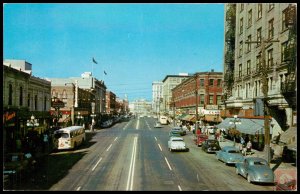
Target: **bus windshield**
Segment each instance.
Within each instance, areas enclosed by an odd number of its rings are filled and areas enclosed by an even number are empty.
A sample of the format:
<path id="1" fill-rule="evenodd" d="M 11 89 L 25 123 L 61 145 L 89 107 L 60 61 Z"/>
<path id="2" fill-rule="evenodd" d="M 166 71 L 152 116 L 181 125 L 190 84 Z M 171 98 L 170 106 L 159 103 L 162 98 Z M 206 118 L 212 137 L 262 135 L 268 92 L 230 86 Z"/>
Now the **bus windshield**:
<path id="1" fill-rule="evenodd" d="M 61 138 L 69 138 L 69 134 L 67 133 L 61 133 Z"/>

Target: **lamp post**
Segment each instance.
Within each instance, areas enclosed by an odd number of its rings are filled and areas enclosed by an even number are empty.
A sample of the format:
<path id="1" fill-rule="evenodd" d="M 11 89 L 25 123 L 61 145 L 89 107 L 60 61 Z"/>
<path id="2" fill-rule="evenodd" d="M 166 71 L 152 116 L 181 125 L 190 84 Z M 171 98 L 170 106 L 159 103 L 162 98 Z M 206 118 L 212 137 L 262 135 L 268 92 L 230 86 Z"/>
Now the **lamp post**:
<path id="1" fill-rule="evenodd" d="M 79 126 L 81 124 L 81 120 L 83 117 L 79 111 L 77 114 L 77 117 L 76 117 L 78 120 L 79 121 L 78 124 Z"/>
<path id="2" fill-rule="evenodd" d="M 33 114 L 30 118 L 30 120 L 27 120 L 27 126 L 28 126 L 32 127 L 32 131 L 33 130 L 35 126 L 39 126 L 39 123 L 37 119 L 36 120 L 34 115 Z"/>
<path id="3" fill-rule="evenodd" d="M 235 114 L 233 120 L 230 120 L 229 122 L 230 126 L 232 124 L 234 124 L 234 129 L 236 132 L 236 126 L 237 124 L 241 124 L 241 122 L 239 118 L 237 118 L 237 114 L 236 116 Z M 234 147 L 236 145 L 235 134 L 234 136 Z"/>
<path id="4" fill-rule="evenodd" d="M 198 126 L 198 94 L 197 79 L 197 72 L 194 76 L 195 82 L 195 102 L 196 116 L 195 130 L 195 134 L 197 134 Z"/>

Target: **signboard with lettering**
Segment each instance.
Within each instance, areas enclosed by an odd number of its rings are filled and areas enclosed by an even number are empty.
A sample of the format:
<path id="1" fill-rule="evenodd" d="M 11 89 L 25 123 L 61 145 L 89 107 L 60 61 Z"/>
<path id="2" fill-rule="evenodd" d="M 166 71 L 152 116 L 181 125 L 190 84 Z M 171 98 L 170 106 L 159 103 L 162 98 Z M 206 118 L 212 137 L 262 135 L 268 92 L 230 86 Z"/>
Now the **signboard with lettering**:
<path id="1" fill-rule="evenodd" d="M 56 99 L 56 100 L 51 102 L 51 107 L 56 108 L 64 108 L 65 107 L 65 103 L 62 101 Z"/>

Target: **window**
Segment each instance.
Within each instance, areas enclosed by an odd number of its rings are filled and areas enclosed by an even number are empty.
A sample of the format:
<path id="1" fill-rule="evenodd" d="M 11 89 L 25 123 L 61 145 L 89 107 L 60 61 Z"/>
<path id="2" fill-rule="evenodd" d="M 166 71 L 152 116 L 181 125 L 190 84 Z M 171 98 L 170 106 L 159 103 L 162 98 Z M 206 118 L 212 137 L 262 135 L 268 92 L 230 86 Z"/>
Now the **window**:
<path id="1" fill-rule="evenodd" d="M 217 95 L 217 105 L 221 104 L 221 95 Z"/>
<path id="2" fill-rule="evenodd" d="M 20 87 L 19 101 L 19 105 L 22 106 L 23 104 L 23 89 L 24 88 Z"/>
<path id="3" fill-rule="evenodd" d="M 269 10 L 273 9 L 274 7 L 274 3 L 269 3 Z"/>
<path id="4" fill-rule="evenodd" d="M 280 90 L 282 90 L 283 82 L 283 74 L 282 74 L 278 77 L 280 77 Z"/>
<path id="5" fill-rule="evenodd" d="M 27 104 L 29 108 L 30 106 L 30 94 L 28 94 Z"/>
<path id="6" fill-rule="evenodd" d="M 240 7 L 240 11 L 241 13 L 244 9 L 244 5 L 245 4 L 241 3 Z"/>
<path id="7" fill-rule="evenodd" d="M 250 75 L 251 73 L 251 60 L 248 60 L 247 63 L 247 75 Z"/>
<path id="8" fill-rule="evenodd" d="M 38 99 L 37 95 L 35 95 L 35 110 L 37 110 L 37 107 Z"/>
<path id="9" fill-rule="evenodd" d="M 209 104 L 213 104 L 213 95 L 209 95 Z"/>
<path id="10" fill-rule="evenodd" d="M 256 71 L 259 71 L 260 70 L 261 60 L 261 55 L 258 55 L 256 58 Z"/>
<path id="11" fill-rule="evenodd" d="M 282 42 L 281 49 L 281 62 L 284 62 L 286 60 L 286 56 L 285 53 L 286 55 L 287 46 L 288 42 L 284 42 L 283 44 Z"/>
<path id="12" fill-rule="evenodd" d="M 273 66 L 273 49 L 269 49 L 271 50 L 268 50 L 268 65 L 267 63 L 268 68 L 272 66 Z"/>
<path id="13" fill-rule="evenodd" d="M 204 79 L 200 79 L 200 86 L 204 86 Z"/>
<path id="14" fill-rule="evenodd" d="M 249 35 L 248 38 L 249 43 L 247 45 L 247 52 L 250 52 L 251 50 L 251 42 L 250 44 L 251 40 L 251 35 Z"/>
<path id="15" fill-rule="evenodd" d="M 259 3 L 258 6 L 258 18 L 259 20 L 262 16 L 262 3 Z"/>
<path id="16" fill-rule="evenodd" d="M 282 12 L 282 31 L 286 30 L 287 28 L 287 24 L 286 26 L 287 22 L 286 24 L 287 20 L 286 22 L 287 18 L 288 8 L 286 9 Z"/>
<path id="17" fill-rule="evenodd" d="M 257 46 L 261 44 L 260 41 L 261 43 L 261 36 L 262 28 L 258 28 L 260 29 L 257 29 L 257 43 L 258 41 Z"/>
<path id="18" fill-rule="evenodd" d="M 218 79 L 217 82 L 217 86 L 220 87 L 221 85 L 221 79 Z"/>
<path id="19" fill-rule="evenodd" d="M 269 39 L 272 39 L 274 35 L 274 18 L 269 21 L 268 36 Z"/>
<path id="20" fill-rule="evenodd" d="M 252 9 L 248 11 L 248 26 L 249 28 L 252 24 Z"/>
<path id="21" fill-rule="evenodd" d="M 201 94 L 200 97 L 200 104 L 204 104 L 204 94 Z"/>
<path id="22" fill-rule="evenodd" d="M 240 34 L 244 33 L 243 32 L 243 18 L 241 18 L 240 21 Z"/>
<path id="23" fill-rule="evenodd" d="M 46 111 L 46 106 L 47 108 L 46 104 L 47 106 L 47 97 L 45 95 L 44 100 L 44 111 Z"/>
<path id="24" fill-rule="evenodd" d="M 242 76 L 242 64 L 239 65 L 238 77 L 241 78 Z"/>
<path id="25" fill-rule="evenodd" d="M 239 53 L 239 57 L 243 56 L 242 55 L 243 49 L 243 41 L 240 42 Z"/>
<path id="26" fill-rule="evenodd" d="M 9 93 L 8 91 L 9 95 L 8 100 L 8 105 L 12 105 L 12 92 L 13 94 L 12 84 L 9 84 Z"/>
<path id="27" fill-rule="evenodd" d="M 209 85 L 212 86 L 214 85 L 214 79 L 209 79 Z"/>
<path id="28" fill-rule="evenodd" d="M 273 89 L 272 84 L 273 86 L 273 79 L 274 78 L 270 77 L 270 83 L 269 90 L 272 90 Z"/>

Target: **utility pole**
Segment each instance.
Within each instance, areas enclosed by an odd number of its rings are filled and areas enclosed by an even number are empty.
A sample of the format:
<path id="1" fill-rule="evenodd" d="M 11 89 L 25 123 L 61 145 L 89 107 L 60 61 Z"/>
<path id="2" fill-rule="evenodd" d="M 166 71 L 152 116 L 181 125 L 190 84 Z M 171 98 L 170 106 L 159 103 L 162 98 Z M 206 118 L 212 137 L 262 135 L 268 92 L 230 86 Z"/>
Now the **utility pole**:
<path id="1" fill-rule="evenodd" d="M 262 89 L 264 101 L 264 127 L 265 131 L 264 135 L 265 143 L 264 149 L 266 156 L 268 164 L 270 164 L 271 157 L 270 154 L 270 127 L 269 112 L 267 104 L 268 94 L 268 69 L 266 65 L 265 56 L 265 46 L 270 43 L 277 42 L 279 42 L 279 40 L 264 40 L 263 36 L 261 39 L 261 41 L 245 41 L 246 44 L 257 43 L 255 44 L 260 43 L 261 45 L 261 62 L 260 69 L 259 69 L 261 77 L 262 83 Z"/>
<path id="2" fill-rule="evenodd" d="M 197 76 L 198 78 L 197 72 L 194 77 L 195 79 L 195 101 L 196 115 L 195 131 L 195 134 L 197 134 L 198 126 L 198 93 L 197 80 Z"/>

